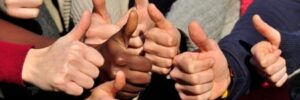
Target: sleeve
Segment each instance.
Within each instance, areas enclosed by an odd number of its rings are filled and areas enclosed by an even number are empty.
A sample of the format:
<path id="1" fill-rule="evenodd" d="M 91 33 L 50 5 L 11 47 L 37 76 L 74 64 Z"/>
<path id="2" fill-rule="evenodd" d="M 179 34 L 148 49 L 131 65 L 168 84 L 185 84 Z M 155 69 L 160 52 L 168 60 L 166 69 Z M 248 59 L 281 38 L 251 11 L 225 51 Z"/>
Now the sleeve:
<path id="1" fill-rule="evenodd" d="M 5 7 L 4 0 L 0 0 L 0 11 L 4 12 L 6 8 Z"/>
<path id="2" fill-rule="evenodd" d="M 0 82 L 6 83 L 10 83 L 20 85 L 24 85 L 21 74 L 22 73 L 22 69 L 25 58 L 29 50 L 32 46 L 28 45 L 20 45 L 3 42 L 0 41 L 0 78 Z"/>
<path id="3" fill-rule="evenodd" d="M 222 39 L 219 43 L 220 47 L 227 59 L 230 68 L 232 72 L 233 76 L 229 90 L 229 98 L 234 100 L 241 96 L 246 94 L 252 89 L 257 88 L 261 84 L 258 82 L 263 82 L 262 78 L 257 74 L 254 68 L 249 61 L 252 55 L 250 51 L 252 46 L 261 41 L 265 38 L 259 34 L 254 27 L 252 23 L 252 16 L 255 14 L 259 14 L 265 22 L 266 22 L 270 25 L 281 32 L 282 37 L 282 41 L 281 48 L 283 51 L 283 56 L 287 61 L 287 65 L 288 71 L 294 70 L 288 65 L 297 63 L 296 58 L 290 58 L 287 56 L 288 54 L 297 56 L 291 53 L 294 53 L 298 51 L 291 50 L 289 46 L 299 43 L 300 39 L 295 38 L 291 41 L 290 38 L 294 37 L 290 35 L 296 33 L 292 33 L 300 29 L 300 16 L 299 12 L 300 8 L 300 3 L 293 0 L 255 0 L 243 17 L 238 21 L 233 30 L 229 35 Z M 296 49 L 295 46 L 291 48 Z"/>

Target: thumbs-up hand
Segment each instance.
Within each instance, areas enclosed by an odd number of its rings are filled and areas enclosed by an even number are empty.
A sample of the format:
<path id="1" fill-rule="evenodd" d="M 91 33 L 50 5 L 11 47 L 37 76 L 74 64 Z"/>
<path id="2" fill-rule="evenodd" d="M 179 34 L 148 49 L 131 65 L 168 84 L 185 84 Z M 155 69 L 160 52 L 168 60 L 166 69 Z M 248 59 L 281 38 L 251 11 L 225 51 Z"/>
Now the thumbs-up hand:
<path id="1" fill-rule="evenodd" d="M 142 38 L 145 32 L 154 27 L 154 24 L 149 15 L 148 10 L 149 1 L 147 0 L 135 0 L 135 8 L 138 14 L 138 24 L 137 28 L 134 33 L 133 33 L 129 42 L 129 47 L 130 47 L 129 51 L 133 54 L 140 54 L 143 50 L 143 38 Z"/>
<path id="2" fill-rule="evenodd" d="M 85 12 L 79 24 L 69 33 L 65 36 L 59 39 L 54 43 L 48 47 L 40 49 L 31 49 L 26 57 L 23 67 L 22 74 L 22 79 L 27 82 L 32 84 L 44 90 L 51 91 L 61 91 L 71 95 L 80 95 L 84 89 L 90 89 L 94 84 L 94 79 L 98 77 L 99 71 L 99 67 L 103 65 L 103 57 L 94 49 L 86 45 L 79 41 L 84 35 L 86 31 L 90 24 L 90 13 Z"/>
<path id="3" fill-rule="evenodd" d="M 91 95 L 87 98 L 85 99 L 88 100 L 115 100 L 114 98 L 117 92 L 121 90 L 123 88 L 124 88 L 126 82 L 124 73 L 121 71 L 120 71 L 116 73 L 116 78 L 112 81 L 104 82 L 106 83 L 101 84 L 92 90 L 91 91 Z"/>
<path id="4" fill-rule="evenodd" d="M 150 81 L 151 77 L 151 76 L 147 73 L 151 71 L 151 62 L 147 59 L 141 56 L 132 54 L 128 52 L 128 48 L 129 40 L 131 36 L 136 29 L 138 22 L 138 16 L 136 11 L 132 10 L 129 15 L 129 17 L 127 23 L 123 28 L 104 43 L 102 45 L 98 45 L 96 48 L 98 51 L 102 53 L 105 60 L 104 65 L 101 70 L 101 75 L 100 73 L 101 79 L 99 80 L 106 81 L 111 80 L 115 78 L 115 73 L 118 71 L 122 71 L 125 73 L 126 79 L 126 84 L 124 88 L 119 92 L 118 93 L 117 97 L 120 99 L 131 99 L 136 96 L 138 95 L 138 93 L 144 89 Z"/>
<path id="5" fill-rule="evenodd" d="M 253 18 L 253 23 L 257 31 L 261 34 L 267 39 L 256 44 L 251 48 L 251 52 L 253 55 L 252 60 L 251 58 L 251 63 L 258 68 L 259 72 L 262 72 L 263 75 L 276 86 L 278 87 L 282 86 L 285 82 L 287 80 L 288 76 L 286 72 L 287 71 L 285 58 L 281 57 L 281 52 L 282 52 L 279 48 L 279 47 L 281 40 L 280 33 L 276 30 L 263 21 L 258 15 L 254 15 Z"/>
<path id="6" fill-rule="evenodd" d="M 90 44 L 101 44 L 105 42 L 108 39 L 114 34 L 120 30 L 120 26 L 114 24 L 113 25 L 109 14 L 107 11 L 105 4 L 105 0 L 93 0 L 93 4 L 94 6 L 93 11 L 91 17 L 91 24 L 87 32 L 85 40 L 85 43 Z"/>
<path id="7" fill-rule="evenodd" d="M 159 74 L 165 75 L 169 73 L 171 69 L 172 61 L 173 57 L 174 57 L 178 54 L 179 50 L 180 40 L 180 34 L 178 30 L 167 20 L 164 17 L 160 11 L 152 4 L 151 3 L 148 7 L 148 11 L 150 16 L 152 20 L 156 25 L 156 26 L 145 33 L 145 37 L 144 50 L 146 52 L 145 56 L 152 61 L 153 65 L 152 67 L 152 71 Z"/>
<path id="8" fill-rule="evenodd" d="M 230 83 L 230 73 L 228 67 L 227 61 L 224 55 L 216 42 L 212 40 L 207 38 L 204 32 L 201 28 L 196 22 L 192 22 L 189 26 L 189 33 L 192 40 L 196 45 L 200 49 L 193 52 L 186 52 L 176 56 L 174 59 L 174 68 L 170 74 L 172 78 L 176 81 L 175 87 L 180 95 L 181 99 L 186 100 L 199 100 L 215 99 L 222 95 L 226 90 Z"/>

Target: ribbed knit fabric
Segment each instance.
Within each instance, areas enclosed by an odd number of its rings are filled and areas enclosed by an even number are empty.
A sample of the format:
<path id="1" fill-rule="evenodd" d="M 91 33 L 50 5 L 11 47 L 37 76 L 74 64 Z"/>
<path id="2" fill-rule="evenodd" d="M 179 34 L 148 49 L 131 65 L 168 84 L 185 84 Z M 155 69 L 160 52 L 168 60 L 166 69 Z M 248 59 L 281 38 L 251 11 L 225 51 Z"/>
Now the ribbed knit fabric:
<path id="1" fill-rule="evenodd" d="M 62 14 L 63 18 L 66 31 L 69 31 L 69 26 L 71 17 L 70 19 L 71 11 L 72 4 L 71 6 L 71 0 L 64 0 L 63 4 L 63 8 L 61 9 L 63 9 Z"/>
<path id="2" fill-rule="evenodd" d="M 218 41 L 226 35 L 229 34 L 234 25 L 239 18 L 240 2 L 240 0 L 177 0 L 173 5 L 170 11 L 167 15 L 167 19 L 169 19 L 175 26 L 185 32 L 188 37 L 188 31 L 187 27 L 191 21 L 195 20 L 196 21 L 202 26 L 207 34 L 207 36 L 213 39 Z M 192 43 L 190 39 L 189 38 L 188 45 L 188 50 L 192 50 L 196 49 L 196 46 Z"/>

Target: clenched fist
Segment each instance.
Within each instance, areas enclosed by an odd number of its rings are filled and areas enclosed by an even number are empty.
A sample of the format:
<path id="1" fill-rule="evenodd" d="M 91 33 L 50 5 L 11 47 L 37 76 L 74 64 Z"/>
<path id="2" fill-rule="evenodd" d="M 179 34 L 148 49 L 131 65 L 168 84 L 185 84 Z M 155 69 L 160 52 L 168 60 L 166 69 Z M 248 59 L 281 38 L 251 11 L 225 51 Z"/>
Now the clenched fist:
<path id="1" fill-rule="evenodd" d="M 23 66 L 22 75 L 23 80 L 36 86 L 44 90 L 51 91 L 62 91 L 68 94 L 73 95 L 78 95 L 82 94 L 83 90 L 92 88 L 94 84 L 94 79 L 98 78 L 99 72 L 99 67 L 103 65 L 103 57 L 95 49 L 90 47 L 79 41 L 82 38 L 90 24 L 90 14 L 87 12 L 85 12 L 79 24 L 69 33 L 65 36 L 60 38 L 54 43 L 48 47 L 40 49 L 31 49 L 27 55 Z"/>
<path id="2" fill-rule="evenodd" d="M 267 39 L 256 44 L 251 48 L 251 52 L 253 55 L 251 62 L 253 65 L 257 67 L 260 73 L 261 73 L 270 81 L 276 86 L 278 87 L 282 86 L 285 82 L 287 80 L 288 76 L 286 72 L 287 71 L 285 58 L 281 57 L 281 52 L 282 52 L 279 48 L 280 42 L 281 40 L 280 33 L 276 30 L 263 21 L 258 15 L 254 15 L 253 18 L 253 23 L 258 32 L 263 35 Z"/>
<path id="3" fill-rule="evenodd" d="M 5 13 L 6 13 L 10 16 L 17 18 L 27 19 L 36 18 L 38 16 L 40 9 L 41 4 L 42 6 L 43 0 L 3 0 L 3 2 L 5 6 L 5 8 L 3 9 Z"/>
<path id="4" fill-rule="evenodd" d="M 165 19 L 162 13 L 152 4 L 151 3 L 148 7 L 148 12 L 153 22 L 155 23 L 156 27 L 153 28 L 149 30 L 145 33 L 145 43 L 144 45 L 145 57 L 151 60 L 153 64 L 152 69 L 153 72 L 164 75 L 168 74 L 170 72 L 172 63 L 172 59 L 177 55 L 179 51 L 180 39 L 180 34 L 178 30 L 172 24 L 172 23 Z"/>
<path id="5" fill-rule="evenodd" d="M 101 45 L 96 46 L 96 48 L 103 56 L 105 60 L 104 66 L 101 68 L 101 72 L 100 76 L 102 81 L 113 80 L 117 71 L 122 71 L 125 73 L 126 79 L 126 84 L 124 88 L 119 92 L 118 91 L 117 97 L 120 99 L 131 99 L 136 96 L 138 95 L 138 93 L 144 89 L 150 81 L 151 77 L 148 72 L 152 71 L 151 70 L 151 62 L 147 59 L 141 56 L 132 54 L 128 52 L 128 48 L 129 40 L 131 36 L 136 29 L 138 21 L 138 16 L 136 11 L 132 10 L 129 15 L 127 23 L 123 28 L 104 43 Z"/>
<path id="6" fill-rule="evenodd" d="M 192 22 L 189 26 L 189 30 L 190 36 L 193 42 L 198 46 L 199 50 L 192 52 L 186 52 L 179 55 L 174 58 L 174 68 L 170 74 L 172 78 L 176 81 L 175 87 L 180 95 L 181 99 L 186 100 L 202 100 L 215 99 L 222 95 L 226 90 L 230 83 L 230 73 L 228 67 L 227 61 L 224 55 L 220 49 L 217 43 L 211 39 L 208 39 L 205 34 L 201 28 L 196 22 Z"/>

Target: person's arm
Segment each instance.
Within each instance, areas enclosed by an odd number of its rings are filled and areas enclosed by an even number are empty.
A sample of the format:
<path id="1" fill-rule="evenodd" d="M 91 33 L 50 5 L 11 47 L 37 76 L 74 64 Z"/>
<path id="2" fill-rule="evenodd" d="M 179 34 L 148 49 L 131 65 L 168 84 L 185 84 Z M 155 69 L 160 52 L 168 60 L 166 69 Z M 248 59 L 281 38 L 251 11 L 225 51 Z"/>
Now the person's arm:
<path id="1" fill-rule="evenodd" d="M 18 26 L 1 19 L 0 20 L 0 41 L 11 42 L 9 43 L 24 44 L 28 44 L 32 45 L 36 48 L 42 48 L 51 45 L 55 40 L 56 39 L 51 39 L 46 37 L 40 36 L 36 34 L 22 28 Z"/>
<path id="2" fill-rule="evenodd" d="M 280 30 L 285 32 L 281 32 L 283 42 L 286 34 L 291 34 L 291 32 L 299 30 L 300 28 L 299 24 L 300 18 L 294 16 L 300 16 L 297 12 L 300 8 L 299 7 L 299 3 L 291 0 L 256 0 L 249 9 L 246 13 L 238 22 L 233 30 L 230 35 L 221 40 L 219 44 L 224 53 L 226 57 L 232 72 L 233 76 L 229 90 L 229 99 L 236 99 L 240 96 L 245 94 L 249 91 L 250 87 L 254 87 L 260 83 L 256 81 L 259 80 L 256 76 L 258 76 L 252 68 L 254 68 L 250 65 L 249 60 L 252 56 L 250 50 L 252 46 L 260 41 L 264 40 L 263 36 L 258 33 L 255 29 L 252 23 L 252 17 L 254 14 L 258 14 L 270 25 L 276 29 Z M 282 46 L 281 48 L 283 51 L 283 56 L 287 61 L 287 71 L 289 74 L 294 66 L 295 62 L 291 62 L 290 58 L 291 59 L 295 59 L 286 56 L 285 52 L 291 53 L 290 51 L 286 51 Z M 281 44 L 283 45 L 286 43 L 284 42 Z"/>

